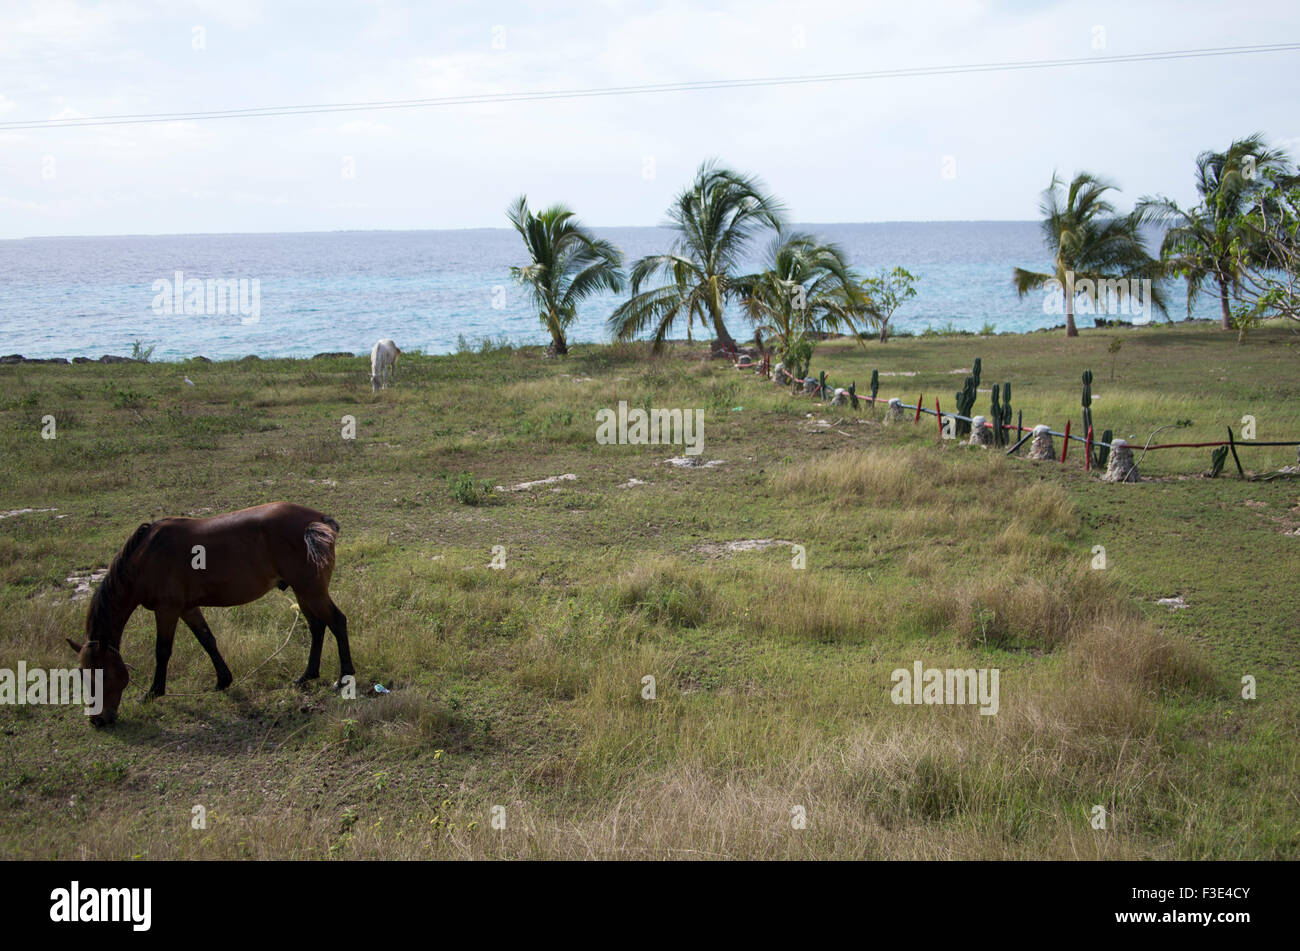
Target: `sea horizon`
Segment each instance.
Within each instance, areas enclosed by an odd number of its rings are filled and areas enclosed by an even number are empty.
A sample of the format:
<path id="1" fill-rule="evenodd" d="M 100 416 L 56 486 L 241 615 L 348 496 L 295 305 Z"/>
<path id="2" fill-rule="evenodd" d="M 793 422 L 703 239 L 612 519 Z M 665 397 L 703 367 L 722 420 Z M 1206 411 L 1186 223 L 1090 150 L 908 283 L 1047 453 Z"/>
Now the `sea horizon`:
<path id="1" fill-rule="evenodd" d="M 527 262 L 519 236 L 509 226 L 450 229 L 43 236 L 0 241 L 0 354 L 36 358 L 130 356 L 137 344 L 158 360 L 302 357 L 324 352 L 368 352 L 375 339 L 392 338 L 405 350 L 441 355 L 488 340 L 520 346 L 545 345 L 550 339 L 509 268 Z M 1037 292 L 1019 298 L 1010 282 L 1013 267 L 1047 269 L 1049 260 L 1038 221 L 974 220 L 792 224 L 788 231 L 809 231 L 842 247 L 851 265 L 863 276 L 902 265 L 916 276 L 916 297 L 898 308 L 890 332 L 921 333 L 928 328 L 1021 333 L 1063 324 L 1058 295 Z M 675 234 L 662 226 L 594 226 L 592 230 L 622 249 L 628 268 L 640 256 L 668 249 Z M 609 342 L 606 318 L 626 295 L 603 293 L 585 301 L 567 334 L 570 344 Z M 229 299 L 206 298 L 202 313 L 186 313 L 184 285 L 194 280 L 229 284 Z M 1172 319 L 1186 317 L 1185 288 L 1172 282 L 1166 289 Z M 733 306 L 727 327 L 738 342 L 752 337 L 753 326 Z M 770 234 L 751 243 L 745 269 L 758 268 Z M 1214 318 L 1215 302 L 1205 297 L 1192 309 L 1192 317 Z M 712 332 L 696 326 L 694 339 L 706 339 Z M 1093 326 L 1092 316 L 1081 312 L 1080 326 Z M 673 336 L 686 339 L 685 327 L 675 327 Z"/>

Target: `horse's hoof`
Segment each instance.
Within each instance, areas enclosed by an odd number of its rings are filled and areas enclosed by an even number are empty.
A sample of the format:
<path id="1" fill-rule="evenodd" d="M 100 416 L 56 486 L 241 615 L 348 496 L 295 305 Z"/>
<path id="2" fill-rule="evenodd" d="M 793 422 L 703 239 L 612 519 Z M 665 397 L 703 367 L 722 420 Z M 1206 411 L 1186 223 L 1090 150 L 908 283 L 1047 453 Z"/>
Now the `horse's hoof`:
<path id="1" fill-rule="evenodd" d="M 310 682 L 319 678 L 319 674 L 313 675 L 304 674 L 295 680 L 294 684 L 298 686 L 307 686 Z"/>
<path id="2" fill-rule="evenodd" d="M 163 689 L 151 688 L 143 697 L 144 702 L 150 702 L 158 698 L 165 696 L 165 688 Z"/>
<path id="3" fill-rule="evenodd" d="M 223 691 L 229 687 L 233 681 L 233 678 L 226 678 L 224 679 L 219 679 L 216 683 L 214 689 L 217 691 Z"/>

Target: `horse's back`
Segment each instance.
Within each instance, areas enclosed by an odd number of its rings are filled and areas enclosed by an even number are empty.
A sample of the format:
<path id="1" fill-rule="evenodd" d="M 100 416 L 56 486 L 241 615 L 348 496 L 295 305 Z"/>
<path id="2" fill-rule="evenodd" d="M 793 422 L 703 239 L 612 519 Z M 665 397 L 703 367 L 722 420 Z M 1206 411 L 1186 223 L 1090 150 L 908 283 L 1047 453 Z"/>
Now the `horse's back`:
<path id="1" fill-rule="evenodd" d="M 320 511 L 294 503 L 276 502 L 204 518 L 169 517 L 156 522 L 139 555 L 139 566 L 152 590 L 151 601 L 182 606 L 230 606 L 256 600 L 280 582 L 295 587 L 313 584 L 320 576 L 309 556 L 306 534 L 313 523 L 338 524 Z"/>

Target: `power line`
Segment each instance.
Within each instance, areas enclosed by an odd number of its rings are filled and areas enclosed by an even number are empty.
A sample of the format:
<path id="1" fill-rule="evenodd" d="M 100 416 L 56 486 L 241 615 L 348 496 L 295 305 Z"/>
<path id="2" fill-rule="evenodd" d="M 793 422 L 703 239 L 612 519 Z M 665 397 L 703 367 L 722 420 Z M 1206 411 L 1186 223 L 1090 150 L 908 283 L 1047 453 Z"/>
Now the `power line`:
<path id="1" fill-rule="evenodd" d="M 251 118 L 447 106 L 554 100 L 739 88 L 787 86 L 820 83 L 1031 70 L 1090 65 L 1136 63 L 1279 52 L 1300 51 L 1300 43 L 1285 43 L 1041 60 L 1030 60 L 806 75 L 696 81 L 525 92 L 490 93 L 416 99 L 311 104 L 215 110 L 0 122 L 0 130 L 12 131 L 235 118 Z"/>

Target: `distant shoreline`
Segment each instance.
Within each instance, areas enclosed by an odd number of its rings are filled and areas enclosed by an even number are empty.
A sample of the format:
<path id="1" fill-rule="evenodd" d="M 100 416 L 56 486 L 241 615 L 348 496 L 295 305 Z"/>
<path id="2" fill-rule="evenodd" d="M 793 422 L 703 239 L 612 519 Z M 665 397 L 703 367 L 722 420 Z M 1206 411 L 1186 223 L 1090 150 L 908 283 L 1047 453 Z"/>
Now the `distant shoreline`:
<path id="1" fill-rule="evenodd" d="M 499 232 L 514 234 L 513 229 L 508 226 L 465 226 L 436 228 L 344 229 L 307 231 L 153 232 L 101 234 L 59 234 L 0 237 L 0 242 L 59 240 L 217 237 L 278 236 L 282 235 L 307 236 L 361 234 L 416 234 L 446 232 Z M 791 227 L 800 229 L 849 226 L 943 225 L 1028 224 L 1037 226 L 1039 222 L 1033 219 L 1008 218 L 1004 219 L 963 219 L 897 220 L 834 222 L 796 222 Z M 633 230 L 671 230 L 661 223 L 647 224 L 591 225 L 592 229 L 598 231 Z"/>
<path id="2" fill-rule="evenodd" d="M 105 354 L 98 357 L 27 357 L 21 354 L 0 355 L 0 366 L 31 365 L 106 365 L 135 363 L 180 365 L 188 363 L 223 364 L 259 361 L 342 359 L 364 359 L 369 355 L 367 350 L 361 352 L 331 351 L 305 356 L 266 356 L 251 354 L 235 357 L 209 358 L 200 354 L 178 359 L 141 360 L 121 355 Z M 1059 325 L 1023 331 L 1010 331 L 987 334 L 964 330 L 924 333 L 891 333 L 890 340 L 942 339 L 949 337 L 1015 337 L 1063 331 L 1066 325 Z M 1168 321 L 1153 321 L 1139 325 L 1117 321 L 1104 326 L 1079 326 L 1081 336 L 1097 330 L 1131 330 L 1170 324 L 1182 325 L 1217 324 L 1213 319 L 1191 317 Z M 664 342 L 674 346 L 685 345 L 704 348 L 710 343 L 706 340 L 671 339 Z M 570 347 L 611 347 L 612 341 L 570 341 Z M 506 349 L 525 351 L 531 350 L 544 351 L 547 346 L 540 344 L 507 344 Z M 410 355 L 429 357 L 453 357 L 458 353 L 426 354 L 412 349 Z M 853 340 L 849 335 L 827 336 L 822 342 L 829 343 Z M 738 340 L 737 345 L 743 351 L 750 348 L 746 341 Z M 874 335 L 867 333 L 865 343 L 875 343 Z"/>

